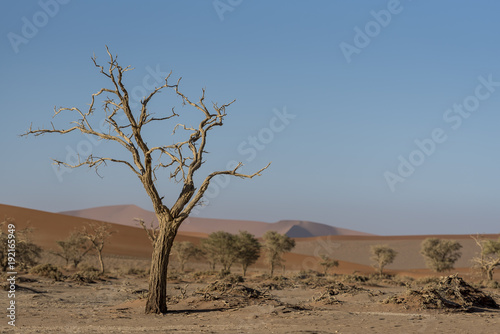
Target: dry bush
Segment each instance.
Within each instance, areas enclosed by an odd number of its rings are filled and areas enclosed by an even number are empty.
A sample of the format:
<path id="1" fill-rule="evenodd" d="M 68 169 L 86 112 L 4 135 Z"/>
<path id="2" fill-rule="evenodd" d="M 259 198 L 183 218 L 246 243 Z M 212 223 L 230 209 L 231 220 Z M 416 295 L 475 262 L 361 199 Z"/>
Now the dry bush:
<path id="1" fill-rule="evenodd" d="M 421 278 L 415 280 L 415 283 L 418 285 L 438 284 L 439 283 L 441 279 L 439 277 L 435 277 L 430 276 Z"/>
<path id="2" fill-rule="evenodd" d="M 387 276 L 380 281 L 380 282 L 388 285 L 399 286 L 410 286 L 415 280 L 414 278 L 407 276 L 402 276 L 396 275 L 394 276 Z"/>
<path id="3" fill-rule="evenodd" d="M 295 288 L 297 285 L 295 281 L 295 279 L 290 279 L 284 276 L 276 276 L 271 279 L 267 279 L 259 284 L 259 288 L 266 290 L 282 290 L 286 288 Z"/>
<path id="4" fill-rule="evenodd" d="M 95 283 L 95 281 L 101 279 L 101 274 L 100 270 L 96 268 L 91 266 L 85 265 L 82 269 L 72 275 L 71 276 L 70 278 L 75 281 L 81 283 Z"/>
<path id="5" fill-rule="evenodd" d="M 496 289 L 500 289 L 500 284 L 498 281 L 490 280 L 482 280 L 474 284 L 475 287 L 480 288 Z"/>
<path id="6" fill-rule="evenodd" d="M 34 267 L 30 269 L 29 273 L 33 274 L 53 279 L 56 281 L 62 281 L 66 278 L 57 266 L 55 266 L 49 263 L 50 264 L 41 264 Z"/>
<path id="7" fill-rule="evenodd" d="M 344 283 L 366 283 L 370 281 L 370 277 L 365 275 L 354 274 L 351 274 L 347 275 L 343 275 L 342 278 L 341 278 Z"/>
<path id="8" fill-rule="evenodd" d="M 148 274 L 148 270 L 139 268 L 129 268 L 126 273 L 128 275 L 132 275 L 140 277 L 146 277 Z"/>
<path id="9" fill-rule="evenodd" d="M 403 294 L 390 297 L 383 302 L 388 303 L 401 304 L 407 309 L 440 309 L 452 311 L 472 311 L 487 308 L 498 309 L 499 306 L 492 297 L 486 294 L 482 291 L 473 287 L 455 274 L 447 277 L 441 278 L 437 284 L 430 285 L 420 290 L 415 290 L 409 289 Z"/>
<path id="10" fill-rule="evenodd" d="M 293 280 L 298 284 L 304 285 L 308 287 L 308 288 L 315 289 L 315 288 L 324 286 L 330 283 L 331 281 L 325 277 L 325 275 L 316 271 L 312 270 L 307 270 L 309 271 L 300 271 L 297 275 L 293 277 Z"/>
<path id="11" fill-rule="evenodd" d="M 282 304 L 275 298 L 270 295 L 267 290 L 262 290 L 246 286 L 239 283 L 232 283 L 225 281 L 218 280 L 209 284 L 204 288 L 197 289 L 193 294 L 194 296 L 198 296 L 204 301 L 222 301 L 225 306 L 231 308 L 236 308 L 248 306 L 248 305 L 264 303 L 267 305 L 271 302 L 275 303 L 277 306 Z"/>
<path id="12" fill-rule="evenodd" d="M 190 274 L 191 278 L 198 282 L 204 282 L 208 279 L 213 279 L 213 278 L 218 276 L 219 274 L 219 272 L 218 271 L 214 271 L 208 270 L 210 271 L 197 271 Z"/>

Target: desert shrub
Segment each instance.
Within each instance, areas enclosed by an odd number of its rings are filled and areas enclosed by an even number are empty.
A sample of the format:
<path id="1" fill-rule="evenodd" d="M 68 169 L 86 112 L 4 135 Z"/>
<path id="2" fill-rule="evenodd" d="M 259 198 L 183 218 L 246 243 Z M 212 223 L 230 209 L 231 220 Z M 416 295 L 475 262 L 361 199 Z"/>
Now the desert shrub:
<path id="1" fill-rule="evenodd" d="M 178 272 L 174 270 L 169 270 L 167 274 L 167 280 L 176 280 L 180 279 L 182 275 Z"/>
<path id="2" fill-rule="evenodd" d="M 247 271 L 248 267 L 256 262 L 260 256 L 261 245 L 255 236 L 245 231 L 241 231 L 236 237 L 236 244 L 238 251 L 237 257 L 237 261 L 242 265 L 243 276 L 246 276 Z"/>
<path id="3" fill-rule="evenodd" d="M 40 264 L 30 269 L 29 273 L 53 279 L 56 281 L 62 281 L 66 278 L 65 277 L 58 267 L 51 264 Z"/>
<path id="4" fill-rule="evenodd" d="M 325 255 L 321 255 L 320 257 L 322 261 L 319 263 L 323 268 L 324 272 L 322 273 L 325 275 L 327 275 L 328 270 L 333 267 L 338 267 L 339 265 L 339 261 L 329 257 Z"/>
<path id="5" fill-rule="evenodd" d="M 296 276 L 295 274 L 295 278 L 299 280 L 303 280 L 312 278 L 321 277 L 325 275 L 314 270 L 308 269 L 310 270 L 301 270 Z"/>
<path id="6" fill-rule="evenodd" d="M 326 279 L 324 274 L 313 270 L 309 270 L 307 271 L 302 271 L 297 274 L 294 278 L 294 281 L 299 284 L 301 284 L 307 286 L 312 289 L 314 289 L 318 287 L 324 286 L 330 283 L 330 280 Z"/>
<path id="7" fill-rule="evenodd" d="M 135 268 L 129 268 L 126 273 L 128 275 L 133 275 L 143 277 L 147 276 L 146 275 L 146 271 L 145 269 Z"/>
<path id="8" fill-rule="evenodd" d="M 371 278 L 365 275 L 354 274 L 350 274 L 348 275 L 343 275 L 342 277 L 342 281 L 346 283 L 364 283 L 369 281 L 370 279 Z"/>
<path id="9" fill-rule="evenodd" d="M 178 242 L 174 241 L 172 248 L 172 254 L 176 256 L 178 261 L 180 265 L 180 271 L 183 272 L 185 271 L 185 265 L 190 258 L 195 258 L 200 257 L 202 253 L 201 249 L 200 249 L 191 242 L 187 241 Z"/>
<path id="10" fill-rule="evenodd" d="M 428 267 L 436 272 L 442 272 L 453 269 L 454 263 L 460 258 L 462 245 L 456 241 L 433 238 L 427 238 L 422 242 L 421 249 L 421 253 Z"/>
<path id="11" fill-rule="evenodd" d="M 415 280 L 415 282 L 417 285 L 421 285 L 436 284 L 440 281 L 440 278 L 436 277 L 434 277 L 428 276 L 430 277 L 426 277 Z"/>
<path id="12" fill-rule="evenodd" d="M 201 240 L 201 248 L 207 261 L 211 264 L 212 270 L 215 270 L 216 263 L 220 263 L 223 267 L 222 271 L 229 271 L 234 262 L 238 259 L 238 252 L 237 237 L 230 233 L 222 231 L 212 232 L 206 239 Z"/>
<path id="13" fill-rule="evenodd" d="M 415 279 L 411 277 L 407 276 L 402 276 L 396 275 L 394 276 L 386 275 L 386 277 L 381 280 L 382 282 L 383 283 L 391 285 L 400 286 L 409 286 L 413 281 L 414 283 Z"/>
<path id="14" fill-rule="evenodd" d="M 0 267 L 2 271 L 7 271 L 9 261 L 9 257 L 8 255 L 11 250 L 9 247 L 9 241 L 11 241 L 9 237 L 10 231 L 16 236 L 15 243 L 16 263 L 19 269 L 23 270 L 34 266 L 38 263 L 38 259 L 40 259 L 42 251 L 42 248 L 30 241 L 30 236 L 33 231 L 33 228 L 27 227 L 23 229 L 16 229 L 15 224 L 15 220 L 11 218 L 5 218 L 0 224 Z"/>
<path id="15" fill-rule="evenodd" d="M 85 236 L 79 231 L 74 231 L 64 240 L 60 240 L 56 241 L 59 248 L 59 250 L 52 253 L 55 255 L 65 260 L 67 267 L 71 262 L 75 270 L 87 254 L 91 251 L 92 247 Z"/>
<path id="16" fill-rule="evenodd" d="M 438 282 L 422 289 L 418 290 L 409 289 L 403 294 L 390 297 L 383 302 L 403 305 L 405 309 L 411 308 L 424 309 L 440 309 L 471 312 L 476 308 L 486 308 L 497 309 L 500 307 L 493 298 L 482 291 L 473 287 L 456 275 L 440 278 Z"/>
<path id="17" fill-rule="evenodd" d="M 393 249 L 386 245 L 372 245 L 371 248 L 372 257 L 371 258 L 374 262 L 373 266 L 377 271 L 379 275 L 382 275 L 384 267 L 388 265 L 393 263 L 394 259 L 396 258 L 397 252 Z"/>
<path id="18" fill-rule="evenodd" d="M 219 278 L 224 278 L 232 273 L 228 270 L 222 269 L 219 273 Z"/>
<path id="19" fill-rule="evenodd" d="M 218 277 L 219 273 L 218 271 L 214 271 L 208 270 L 210 271 L 195 271 L 193 272 L 188 274 L 188 276 L 192 278 L 192 280 L 199 282 L 205 282 L 209 279 L 211 280 L 216 277 Z"/>
<path id="20" fill-rule="evenodd" d="M 489 280 L 484 280 L 480 281 L 473 285 L 477 288 L 481 288 L 496 289 L 500 289 L 500 283 L 497 281 L 491 280 L 487 279 Z"/>
<path id="21" fill-rule="evenodd" d="M 261 289 L 270 290 L 282 290 L 286 288 L 292 288 L 296 286 L 296 284 L 295 279 L 290 279 L 284 276 L 276 276 L 272 278 L 268 276 L 265 282 L 263 282 L 259 285 Z"/>
<path id="22" fill-rule="evenodd" d="M 240 275 L 236 274 L 229 274 L 224 277 L 224 281 L 227 282 L 234 284 L 235 283 L 239 283 L 244 282 L 244 278 Z"/>
<path id="23" fill-rule="evenodd" d="M 278 266 L 282 265 L 283 261 L 284 261 L 282 255 L 287 252 L 291 251 L 295 246 L 295 241 L 286 235 L 280 234 L 274 231 L 267 231 L 263 237 L 263 246 L 266 252 L 266 257 L 267 261 L 270 265 L 270 274 L 272 277 L 274 273 L 274 269 Z"/>
<path id="24" fill-rule="evenodd" d="M 85 283 L 95 283 L 95 281 L 101 278 L 101 274 L 100 270 L 94 267 L 90 266 L 83 266 L 83 268 L 71 276 L 71 279 L 78 282 Z"/>

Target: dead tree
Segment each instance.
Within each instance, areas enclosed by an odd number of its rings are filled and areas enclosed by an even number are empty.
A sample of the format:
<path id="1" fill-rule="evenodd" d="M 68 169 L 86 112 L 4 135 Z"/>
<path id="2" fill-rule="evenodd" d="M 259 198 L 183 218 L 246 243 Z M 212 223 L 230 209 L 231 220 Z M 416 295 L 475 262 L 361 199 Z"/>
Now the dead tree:
<path id="1" fill-rule="evenodd" d="M 500 266 L 500 239 L 497 241 L 486 239 L 478 235 L 476 236 L 470 236 L 476 243 L 480 249 L 479 255 L 473 258 L 475 265 L 488 280 L 491 281 L 493 280 L 493 275 L 495 268 Z"/>
<path id="2" fill-rule="evenodd" d="M 89 226 L 84 227 L 82 232 L 82 236 L 88 240 L 89 240 L 93 248 L 97 253 L 100 266 L 101 274 L 104 274 L 105 270 L 103 258 L 102 253 L 103 248 L 108 238 L 114 233 L 111 229 L 111 226 L 108 224 L 103 224 L 91 223 L 87 225 Z"/>
<path id="3" fill-rule="evenodd" d="M 92 95 L 89 107 L 85 112 L 76 107 L 68 108 L 54 108 L 55 116 L 63 112 L 73 112 L 80 118 L 68 129 L 58 129 L 53 126 L 48 129 L 30 129 L 23 135 L 65 134 L 77 132 L 105 141 L 119 143 L 129 154 L 129 159 L 96 156 L 92 154 L 74 164 L 58 160 L 54 160 L 57 165 L 73 168 L 84 166 L 97 169 L 101 166 L 112 162 L 126 166 L 138 177 L 151 201 L 159 224 L 159 229 L 154 243 L 149 283 L 149 290 L 145 313 L 167 313 L 166 298 L 167 270 L 172 243 L 182 222 L 187 218 L 195 206 L 199 203 L 213 178 L 219 175 L 230 175 L 242 178 L 252 178 L 260 174 L 269 165 L 250 175 L 239 173 L 242 163 L 229 170 L 217 171 L 207 174 L 199 186 L 195 185 L 194 176 L 203 164 L 206 151 L 208 133 L 215 128 L 221 126 L 226 115 L 226 110 L 234 101 L 220 105 L 213 103 L 210 110 L 206 105 L 204 88 L 198 102 L 194 102 L 179 90 L 180 77 L 174 85 L 169 83 L 171 72 L 165 79 L 164 84 L 156 88 L 141 100 L 138 109 L 134 112 L 131 106 L 129 93 L 123 82 L 123 77 L 127 71 L 131 70 L 130 66 L 123 68 L 118 64 L 117 57 L 112 55 L 106 46 L 109 59 L 107 68 L 99 64 L 95 56 L 91 58 L 95 66 L 110 82 L 112 88 L 102 88 Z M 174 132 L 179 129 L 184 131 L 185 139 L 169 145 L 150 145 L 144 136 L 144 131 L 150 123 L 167 121 L 179 116 L 172 107 L 170 115 L 154 116 L 148 109 L 148 104 L 158 92 L 170 89 L 182 100 L 183 105 L 189 105 L 201 116 L 197 127 L 179 123 L 172 127 Z M 182 183 L 182 189 L 177 197 L 168 197 L 170 205 L 158 191 L 155 171 L 163 168 L 171 169 L 170 179 Z M 95 111 L 96 99 L 103 99 L 103 112 L 106 128 L 92 124 L 91 119 Z M 110 97 L 103 98 L 107 93 Z"/>

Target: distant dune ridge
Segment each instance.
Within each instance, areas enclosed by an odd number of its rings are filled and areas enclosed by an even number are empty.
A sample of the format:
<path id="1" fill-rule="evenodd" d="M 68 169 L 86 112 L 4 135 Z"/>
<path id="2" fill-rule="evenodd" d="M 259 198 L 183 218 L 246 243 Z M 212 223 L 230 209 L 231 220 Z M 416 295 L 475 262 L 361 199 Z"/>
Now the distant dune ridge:
<path id="1" fill-rule="evenodd" d="M 272 226 L 281 233 L 286 233 L 295 238 L 296 246 L 291 253 L 285 254 L 287 270 L 305 270 L 309 269 L 322 270 L 318 264 L 320 254 L 340 260 L 340 266 L 334 269 L 334 273 L 372 273 L 370 254 L 370 245 L 387 244 L 398 252 L 395 262 L 387 267 L 387 271 L 398 272 L 403 275 L 418 276 L 430 274 L 419 251 L 421 243 L 426 237 L 433 237 L 458 240 L 462 245 L 462 256 L 455 266 L 462 272 L 469 272 L 472 257 L 477 255 L 478 247 L 469 235 L 423 235 L 401 236 L 383 236 L 363 234 L 354 235 L 340 234 L 350 230 L 340 229 L 326 225 L 301 221 L 283 221 L 273 224 L 258 222 L 196 218 L 191 218 L 183 227 L 176 237 L 176 241 L 190 241 L 197 244 L 213 230 L 223 229 L 236 234 L 242 228 L 257 235 L 261 235 Z M 104 254 L 141 258 L 150 258 L 152 250 L 151 243 L 146 234 L 133 220 L 134 217 L 141 217 L 149 224 L 154 218 L 154 214 L 135 206 L 125 205 L 67 212 L 63 214 L 42 211 L 0 204 L 0 218 L 10 217 L 15 219 L 17 229 L 22 229 L 28 224 L 35 229 L 31 237 L 34 242 L 48 250 L 57 248 L 56 241 L 66 239 L 71 232 L 97 220 L 108 220 L 114 232 L 104 250 Z M 262 268 L 268 268 L 262 257 L 255 266 Z M 500 234 L 491 234 L 483 236 L 496 241 Z M 330 232 L 337 233 L 325 236 L 309 236 L 311 235 Z M 296 235 L 305 235 L 309 237 L 296 238 Z M 90 218 L 79 217 L 84 214 L 88 214 Z M 500 280 L 500 270 L 495 276 Z M 120 219 L 120 224 L 113 223 L 118 219 Z M 211 230 L 203 229 L 208 225 Z"/>
<path id="2" fill-rule="evenodd" d="M 333 235 L 346 235 L 365 236 L 374 235 L 366 233 L 307 221 L 288 220 L 284 220 L 274 223 L 269 223 L 256 221 L 236 220 L 190 217 L 180 226 L 180 231 L 204 233 L 208 234 L 218 231 L 225 231 L 231 233 L 237 233 L 244 230 L 258 237 L 262 237 L 264 233 L 270 230 L 296 238 L 313 237 Z M 143 209 L 134 205 L 117 205 L 113 206 L 106 206 L 80 210 L 58 212 L 60 214 L 90 219 L 105 221 L 128 226 L 140 226 L 133 218 L 140 218 L 144 220 L 148 227 L 152 221 L 157 226 L 157 221 L 154 213 Z"/>

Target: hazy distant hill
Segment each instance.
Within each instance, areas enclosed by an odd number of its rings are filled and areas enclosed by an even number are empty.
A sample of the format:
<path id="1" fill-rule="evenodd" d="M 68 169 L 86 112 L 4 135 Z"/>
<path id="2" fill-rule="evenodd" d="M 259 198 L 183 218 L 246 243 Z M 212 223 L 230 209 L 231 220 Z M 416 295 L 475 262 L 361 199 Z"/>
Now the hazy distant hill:
<path id="1" fill-rule="evenodd" d="M 237 233 L 241 230 L 245 230 L 260 238 L 267 231 L 271 230 L 297 238 L 304 237 L 310 237 L 334 235 L 351 235 L 366 236 L 371 234 L 340 228 L 318 223 L 303 221 L 285 220 L 274 223 L 268 223 L 255 221 L 217 219 L 207 218 L 190 217 L 180 226 L 180 231 L 190 232 L 211 233 L 217 231 L 224 231 L 232 233 Z M 142 218 L 148 225 L 152 222 L 157 223 L 154 213 L 143 209 L 134 205 L 118 205 L 116 206 L 106 206 L 79 210 L 60 212 L 60 214 L 110 222 L 130 226 L 140 226 L 133 218 Z"/>

